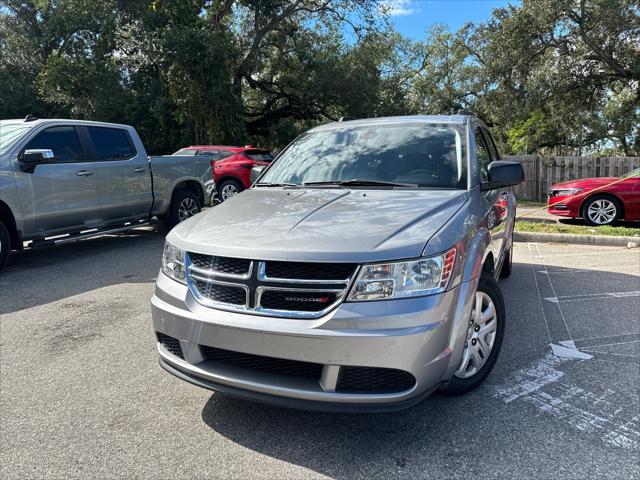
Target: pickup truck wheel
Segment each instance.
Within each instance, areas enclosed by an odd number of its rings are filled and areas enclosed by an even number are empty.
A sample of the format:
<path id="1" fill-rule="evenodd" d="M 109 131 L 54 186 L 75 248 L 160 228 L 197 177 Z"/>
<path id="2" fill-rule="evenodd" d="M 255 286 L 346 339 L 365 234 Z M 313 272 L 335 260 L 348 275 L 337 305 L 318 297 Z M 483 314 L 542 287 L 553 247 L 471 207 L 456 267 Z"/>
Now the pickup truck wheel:
<path id="1" fill-rule="evenodd" d="M 8 231 L 4 223 L 0 221 L 0 271 L 5 266 L 7 262 L 11 252 L 11 239 Z"/>
<path id="2" fill-rule="evenodd" d="M 480 385 L 486 378 L 492 369 L 497 359 L 502 343 L 504 335 L 505 313 L 504 301 L 497 283 L 491 275 L 485 274 L 481 277 L 475 296 L 475 300 L 469 324 L 464 348 L 460 364 L 449 384 L 442 389 L 443 393 L 450 395 L 460 395 L 468 392 Z"/>
<path id="3" fill-rule="evenodd" d="M 234 180 L 226 180 L 220 185 L 219 192 L 219 197 L 221 202 L 225 201 L 229 198 L 243 191 L 243 186 L 238 182 Z"/>
<path id="4" fill-rule="evenodd" d="M 172 199 L 166 219 L 166 225 L 170 228 L 183 221 L 200 212 L 202 207 L 198 195 L 190 189 L 183 189 L 175 192 Z"/>

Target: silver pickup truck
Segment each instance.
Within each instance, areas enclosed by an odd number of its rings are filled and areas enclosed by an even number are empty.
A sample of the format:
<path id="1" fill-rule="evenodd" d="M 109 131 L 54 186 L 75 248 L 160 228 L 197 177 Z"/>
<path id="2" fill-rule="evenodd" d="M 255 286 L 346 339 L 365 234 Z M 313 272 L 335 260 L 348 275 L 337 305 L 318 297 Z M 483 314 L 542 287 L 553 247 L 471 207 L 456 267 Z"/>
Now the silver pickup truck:
<path id="1" fill-rule="evenodd" d="M 211 168 L 208 158 L 198 162 L 189 156 L 171 156 L 149 157 L 135 129 L 130 126 L 97 122 L 70 120 L 47 120 L 28 117 L 24 120 L 0 121 L 0 270 L 5 264 L 11 251 L 22 249 L 25 241 L 34 247 L 48 244 L 74 240 L 136 227 L 147 223 L 154 217 L 162 218 L 170 227 L 199 212 L 204 202 L 205 182 Z"/>
<path id="2" fill-rule="evenodd" d="M 249 189 L 201 215 L 181 223 L 169 233 L 151 307 L 161 366 L 175 376 L 199 386 L 258 401 L 300 408 L 341 411 L 386 411 L 409 407 L 437 389 L 456 396 L 475 388 L 489 375 L 499 353 L 507 319 L 498 280 L 511 274 L 515 197 L 510 187 L 524 180 L 521 164 L 501 161 L 486 124 L 473 115 L 382 118 L 332 123 L 306 132 L 283 151 Z"/>

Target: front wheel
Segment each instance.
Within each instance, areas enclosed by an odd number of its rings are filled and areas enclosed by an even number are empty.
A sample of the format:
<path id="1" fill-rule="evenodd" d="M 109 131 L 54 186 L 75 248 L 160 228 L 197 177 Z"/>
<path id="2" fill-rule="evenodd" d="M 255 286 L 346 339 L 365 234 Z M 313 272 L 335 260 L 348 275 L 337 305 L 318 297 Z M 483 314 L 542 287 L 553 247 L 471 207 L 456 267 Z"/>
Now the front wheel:
<path id="1" fill-rule="evenodd" d="M 500 351 L 504 335 L 505 319 L 505 310 L 504 301 L 497 283 L 490 275 L 482 275 L 475 296 L 474 304 L 468 326 L 467 336 L 461 360 L 459 365 L 453 377 L 447 386 L 443 388 L 443 393 L 451 395 L 462 395 L 477 387 L 486 379 L 493 367 Z"/>
<path id="2" fill-rule="evenodd" d="M 186 189 L 175 191 L 166 218 L 166 225 L 170 228 L 183 221 L 200 212 L 202 207 L 199 196 L 192 190 Z"/>
<path id="3" fill-rule="evenodd" d="M 2 221 L 0 221 L 0 272 L 6 264 L 9 258 L 11 251 L 11 239 L 8 231 L 6 227 Z"/>
<path id="4" fill-rule="evenodd" d="M 614 198 L 607 195 L 596 195 L 586 201 L 582 208 L 582 216 L 586 223 L 592 226 L 612 225 L 621 216 L 622 210 L 620 203 Z"/>

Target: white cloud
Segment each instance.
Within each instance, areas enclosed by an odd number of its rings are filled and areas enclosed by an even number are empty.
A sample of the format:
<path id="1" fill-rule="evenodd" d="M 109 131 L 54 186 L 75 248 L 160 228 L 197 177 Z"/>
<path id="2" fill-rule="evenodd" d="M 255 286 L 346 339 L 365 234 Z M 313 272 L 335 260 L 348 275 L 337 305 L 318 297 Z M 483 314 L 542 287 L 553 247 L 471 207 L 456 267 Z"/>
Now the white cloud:
<path id="1" fill-rule="evenodd" d="M 390 16 L 405 16 L 410 15 L 418 11 L 415 7 L 416 1 L 414 0 L 383 0 L 380 9 L 381 7 L 382 12 Z"/>

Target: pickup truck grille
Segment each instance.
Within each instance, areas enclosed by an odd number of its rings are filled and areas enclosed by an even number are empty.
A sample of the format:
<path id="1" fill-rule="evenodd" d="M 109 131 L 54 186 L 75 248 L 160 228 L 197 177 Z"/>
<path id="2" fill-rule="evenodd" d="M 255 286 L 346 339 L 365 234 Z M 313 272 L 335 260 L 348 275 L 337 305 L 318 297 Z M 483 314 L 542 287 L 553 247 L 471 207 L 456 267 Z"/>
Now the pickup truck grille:
<path id="1" fill-rule="evenodd" d="M 337 305 L 344 298 L 357 269 L 357 264 L 267 261 L 231 258 L 188 252 L 187 257 L 187 279 L 190 290 L 198 302 L 208 307 L 231 311 L 250 312 L 262 315 L 295 318 L 317 318 L 325 314 Z"/>

